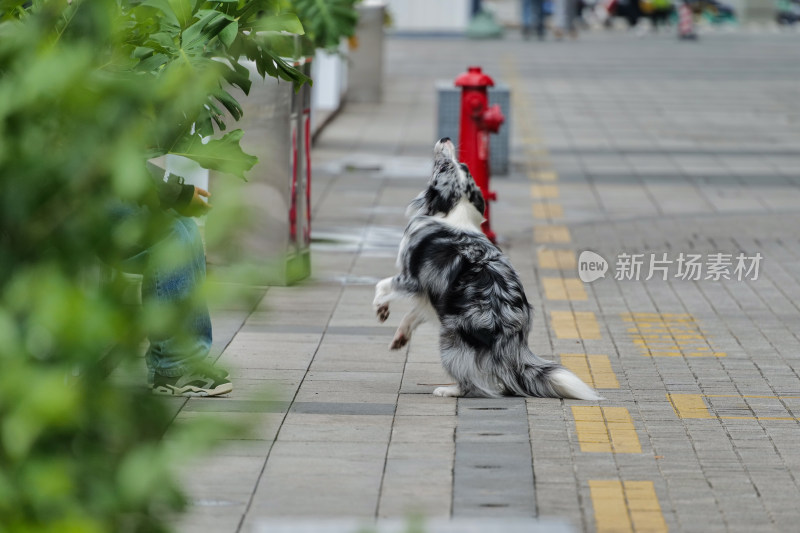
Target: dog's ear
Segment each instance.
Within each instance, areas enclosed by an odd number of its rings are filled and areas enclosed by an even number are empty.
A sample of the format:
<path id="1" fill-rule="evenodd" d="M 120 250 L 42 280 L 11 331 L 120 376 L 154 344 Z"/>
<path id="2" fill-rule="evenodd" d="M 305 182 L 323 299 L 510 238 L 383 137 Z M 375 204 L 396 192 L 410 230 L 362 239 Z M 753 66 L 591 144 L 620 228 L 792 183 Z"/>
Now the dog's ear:
<path id="1" fill-rule="evenodd" d="M 477 185 L 466 164 L 460 162 L 460 167 L 467 177 L 467 184 L 466 191 L 468 199 L 473 206 L 483 215 L 485 212 L 485 200 L 480 189 Z"/>
<path id="2" fill-rule="evenodd" d="M 406 216 L 410 217 L 416 214 L 427 214 L 425 209 L 427 190 L 425 190 L 418 194 L 410 203 L 407 208 L 405 212 Z"/>
<path id="3" fill-rule="evenodd" d="M 483 215 L 485 214 L 485 201 L 482 193 L 478 186 L 473 181 L 469 181 L 467 187 L 467 196 L 470 203 Z"/>

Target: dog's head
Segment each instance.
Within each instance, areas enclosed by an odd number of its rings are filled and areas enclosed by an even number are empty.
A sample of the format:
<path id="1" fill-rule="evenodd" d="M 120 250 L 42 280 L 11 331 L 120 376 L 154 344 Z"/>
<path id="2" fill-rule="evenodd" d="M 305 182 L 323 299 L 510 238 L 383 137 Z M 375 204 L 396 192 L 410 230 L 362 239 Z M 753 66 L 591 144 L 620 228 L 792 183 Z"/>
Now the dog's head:
<path id="1" fill-rule="evenodd" d="M 464 198 L 475 207 L 481 216 L 485 213 L 485 203 L 482 193 L 472 177 L 466 164 L 461 163 L 457 160 L 455 146 L 449 138 L 442 138 L 435 145 L 433 171 L 427 189 L 418 195 L 411 203 L 408 208 L 407 214 L 419 214 L 431 216 L 439 214 L 448 215 L 459 203 Z"/>

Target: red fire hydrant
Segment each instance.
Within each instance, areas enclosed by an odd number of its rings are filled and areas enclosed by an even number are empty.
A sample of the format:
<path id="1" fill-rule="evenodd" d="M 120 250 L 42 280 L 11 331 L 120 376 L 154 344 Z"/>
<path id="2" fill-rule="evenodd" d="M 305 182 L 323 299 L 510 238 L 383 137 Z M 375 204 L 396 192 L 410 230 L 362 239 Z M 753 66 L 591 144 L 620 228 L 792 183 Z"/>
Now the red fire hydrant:
<path id="1" fill-rule="evenodd" d="M 460 154 L 459 160 L 468 166 L 486 201 L 485 220 L 482 226 L 483 231 L 493 243 L 496 239 L 496 234 L 491 230 L 489 202 L 496 200 L 496 194 L 489 190 L 489 133 L 496 133 L 505 120 L 499 105 L 488 107 L 488 87 L 494 86 L 493 80 L 478 67 L 473 66 L 468 68 L 468 72 L 459 75 L 455 81 L 455 86 L 462 87 L 459 142 Z"/>

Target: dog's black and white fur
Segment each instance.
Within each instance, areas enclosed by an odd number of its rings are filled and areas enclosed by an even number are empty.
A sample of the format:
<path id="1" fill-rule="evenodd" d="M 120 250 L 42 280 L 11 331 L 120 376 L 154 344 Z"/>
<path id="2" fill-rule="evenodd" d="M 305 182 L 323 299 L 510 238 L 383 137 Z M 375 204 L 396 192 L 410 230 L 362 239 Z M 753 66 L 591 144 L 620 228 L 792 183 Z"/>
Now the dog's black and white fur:
<path id="1" fill-rule="evenodd" d="M 556 363 L 539 358 L 528 347 L 531 310 L 518 275 L 502 252 L 486 238 L 480 229 L 485 205 L 483 197 L 466 166 L 457 162 L 454 144 L 447 137 L 436 143 L 434 151 L 434 170 L 427 188 L 411 202 L 408 212 L 411 216 L 400 246 L 398 263 L 401 273 L 377 283 L 373 306 L 381 323 L 389 317 L 389 301 L 402 297 L 412 298 L 415 306 L 402 320 L 389 348 L 398 349 L 407 344 L 414 329 L 429 318 L 435 317 L 440 323 L 440 349 L 443 366 L 456 381 L 456 385 L 436 388 L 432 394 L 439 396 L 472 396 L 495 397 L 510 395 L 598 400 L 598 394 L 571 372 Z"/>

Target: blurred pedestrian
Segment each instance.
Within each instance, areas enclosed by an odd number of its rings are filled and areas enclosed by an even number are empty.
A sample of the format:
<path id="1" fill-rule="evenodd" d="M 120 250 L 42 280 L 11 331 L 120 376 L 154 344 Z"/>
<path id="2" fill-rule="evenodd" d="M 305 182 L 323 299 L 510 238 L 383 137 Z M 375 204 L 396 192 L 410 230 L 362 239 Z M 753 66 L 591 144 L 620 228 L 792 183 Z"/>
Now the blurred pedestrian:
<path id="1" fill-rule="evenodd" d="M 142 275 L 142 305 L 148 312 L 169 311 L 176 314 L 168 324 L 164 321 L 154 321 L 147 333 L 149 345 L 145 358 L 148 370 L 148 382 L 154 393 L 175 396 L 215 396 L 231 392 L 232 385 L 225 370 L 212 366 L 207 362 L 212 340 L 212 328 L 207 304 L 201 294 L 206 272 L 206 260 L 203 240 L 193 217 L 205 215 L 211 207 L 205 200 L 210 196 L 207 191 L 184 183 L 182 178 L 173 175 L 164 180 L 165 170 L 147 163 L 158 196 L 148 206 L 120 203 L 110 207 L 110 232 L 119 234 L 133 227 L 145 230 L 132 232 L 130 241 L 117 257 L 104 258 L 109 264 L 123 272 Z"/>
<path id="2" fill-rule="evenodd" d="M 538 40 L 543 40 L 545 36 L 545 25 L 544 0 L 522 0 L 522 30 L 523 38 L 528 39 L 535 30 Z"/>
<path id="3" fill-rule="evenodd" d="M 636 27 L 642 15 L 639 3 L 639 0 L 618 0 L 617 11 L 627 22 L 630 29 Z"/>
<path id="4" fill-rule="evenodd" d="M 470 9 L 472 18 L 473 16 L 474 18 L 477 14 L 481 12 L 482 8 L 482 0 L 471 0 Z"/>
<path id="5" fill-rule="evenodd" d="M 553 34 L 556 39 L 561 39 L 566 34 L 573 38 L 577 38 L 576 23 L 576 19 L 578 12 L 579 0 L 554 0 L 553 5 L 553 15 L 554 19 Z"/>

